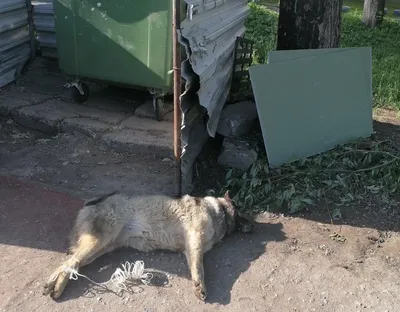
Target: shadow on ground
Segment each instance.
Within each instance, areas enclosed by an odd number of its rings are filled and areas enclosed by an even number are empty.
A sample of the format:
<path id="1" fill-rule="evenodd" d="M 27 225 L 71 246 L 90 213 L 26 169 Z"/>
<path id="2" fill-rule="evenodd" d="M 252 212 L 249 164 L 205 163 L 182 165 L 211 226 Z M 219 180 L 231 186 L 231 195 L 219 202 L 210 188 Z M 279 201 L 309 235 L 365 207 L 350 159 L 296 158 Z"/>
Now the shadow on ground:
<path id="1" fill-rule="evenodd" d="M 67 237 L 78 210 L 82 205 L 82 201 L 60 192 L 56 192 L 42 187 L 36 184 L 27 184 L 12 178 L 0 177 L 0 192 L 2 217 L 0 224 L 0 244 L 63 252 L 67 250 Z M 205 255 L 205 269 L 207 289 L 209 296 L 207 301 L 211 303 L 230 304 L 230 292 L 238 277 L 249 268 L 251 263 L 269 250 L 265 247 L 269 241 L 285 241 L 285 235 L 282 230 L 282 224 L 255 223 L 254 233 L 248 234 L 237 233 L 229 237 Z M 146 254 L 130 249 L 121 249 L 100 258 L 86 267 L 82 268 L 81 273 L 86 275 L 96 282 L 101 283 L 109 280 L 112 274 L 122 263 L 143 260 L 146 268 L 152 268 L 158 271 L 165 272 L 157 275 L 154 286 L 173 287 L 174 281 L 168 281 L 170 274 L 187 278 L 191 278 L 184 256 L 178 253 L 170 253 L 154 252 Z M 80 278 L 76 281 L 70 281 L 60 301 L 66 301 L 83 296 L 92 297 L 99 293 L 104 293 L 104 289 L 93 285 L 87 279 Z M 49 274 L 60 264 L 50 260 L 43 274 Z M 133 292 L 141 292 L 141 287 L 135 286 L 129 289 Z"/>
<path id="2" fill-rule="evenodd" d="M 256 223 L 254 233 L 250 234 L 236 234 L 227 238 L 204 256 L 204 267 L 206 278 L 206 284 L 208 295 L 207 302 L 228 305 L 231 301 L 230 291 L 240 275 L 248 270 L 252 262 L 257 260 L 262 255 L 269 252 L 267 246 L 269 241 L 282 241 L 286 239 L 285 235 L 282 231 L 282 224 L 272 224 Z M 190 273 L 184 256 L 178 253 L 160 252 L 142 253 L 132 249 L 123 248 L 101 257 L 91 264 L 81 269 L 80 273 L 84 274 L 97 283 L 107 282 L 115 270 L 127 261 L 132 262 L 140 260 L 144 261 L 146 268 L 153 269 L 157 272 L 156 277 L 149 286 L 144 286 L 139 283 L 128 288 L 128 293 L 141 293 L 145 287 L 174 287 L 174 275 L 190 279 Z M 70 281 L 59 301 L 63 302 L 75 299 L 82 296 L 91 298 L 106 292 L 112 292 L 117 296 L 122 297 L 126 294 L 125 290 L 119 293 L 111 283 L 108 290 L 103 287 L 95 285 L 82 277 L 75 281 Z"/>
<path id="3" fill-rule="evenodd" d="M 231 301 L 231 290 L 240 275 L 248 270 L 252 262 L 256 261 L 261 255 L 268 252 L 268 241 L 282 241 L 286 239 L 285 235 L 282 231 L 282 224 L 272 224 L 256 223 L 254 234 L 236 234 L 227 238 L 204 256 L 206 283 L 208 295 L 207 302 L 228 305 Z M 174 287 L 176 275 L 190 280 L 190 273 L 184 256 L 178 253 L 160 252 L 142 253 L 132 249 L 123 248 L 101 257 L 91 264 L 81 269 L 80 273 L 84 274 L 97 283 L 107 282 L 115 270 L 127 261 L 132 262 L 140 260 L 144 261 L 145 267 L 157 271 L 156 278 L 149 286 L 144 286 L 140 284 L 128 287 L 128 294 L 141 293 L 145 287 Z M 108 289 L 95 285 L 82 277 L 75 281 L 70 281 L 62 296 L 58 301 L 62 302 L 72 300 L 82 296 L 92 298 L 107 292 L 111 292 L 118 296 L 123 297 L 127 292 L 123 291 L 119 293 L 111 283 Z"/>

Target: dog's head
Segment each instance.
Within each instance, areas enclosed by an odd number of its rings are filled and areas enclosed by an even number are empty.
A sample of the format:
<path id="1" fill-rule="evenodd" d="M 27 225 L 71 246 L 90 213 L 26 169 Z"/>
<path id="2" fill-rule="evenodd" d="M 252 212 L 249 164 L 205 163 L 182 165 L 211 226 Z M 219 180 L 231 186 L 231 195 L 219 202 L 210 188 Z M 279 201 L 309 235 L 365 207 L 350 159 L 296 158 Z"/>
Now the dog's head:
<path id="1" fill-rule="evenodd" d="M 231 234 L 232 232 L 237 231 L 245 233 L 250 233 L 253 229 L 253 224 L 238 212 L 238 210 L 236 209 L 232 200 L 230 197 L 229 191 L 227 191 L 223 197 L 219 198 L 219 200 L 224 209 L 227 227 L 227 235 Z"/>

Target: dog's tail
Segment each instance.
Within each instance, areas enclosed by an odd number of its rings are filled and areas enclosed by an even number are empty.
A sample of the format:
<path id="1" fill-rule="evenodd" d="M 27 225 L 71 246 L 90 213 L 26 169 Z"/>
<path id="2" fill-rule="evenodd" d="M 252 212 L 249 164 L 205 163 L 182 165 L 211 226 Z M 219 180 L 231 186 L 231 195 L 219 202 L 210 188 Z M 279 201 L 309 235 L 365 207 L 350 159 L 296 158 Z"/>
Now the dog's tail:
<path id="1" fill-rule="evenodd" d="M 96 205 L 102 202 L 108 198 L 114 195 L 120 193 L 117 191 L 113 191 L 113 192 L 90 199 L 86 201 L 85 201 L 84 205 L 85 207 L 89 206 Z"/>

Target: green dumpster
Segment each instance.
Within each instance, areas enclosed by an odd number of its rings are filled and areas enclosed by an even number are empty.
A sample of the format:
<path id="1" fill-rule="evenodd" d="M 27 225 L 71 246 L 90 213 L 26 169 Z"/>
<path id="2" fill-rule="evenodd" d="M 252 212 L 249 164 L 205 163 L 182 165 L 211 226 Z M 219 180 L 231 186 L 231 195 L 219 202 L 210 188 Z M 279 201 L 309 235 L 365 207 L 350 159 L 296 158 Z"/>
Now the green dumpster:
<path id="1" fill-rule="evenodd" d="M 171 91 L 173 86 L 172 63 L 172 0 L 148 0 L 144 1 L 126 0 L 54 0 L 55 23 L 57 36 L 57 45 L 60 70 L 69 75 L 76 77 L 72 83 L 67 84 L 71 89 L 72 98 L 77 102 L 85 102 L 89 95 L 89 88 L 82 80 L 88 79 L 111 85 L 146 88 L 153 94 L 155 111 L 158 118 L 162 110 L 163 96 Z M 182 1 L 182 18 L 185 17 L 186 4 Z"/>

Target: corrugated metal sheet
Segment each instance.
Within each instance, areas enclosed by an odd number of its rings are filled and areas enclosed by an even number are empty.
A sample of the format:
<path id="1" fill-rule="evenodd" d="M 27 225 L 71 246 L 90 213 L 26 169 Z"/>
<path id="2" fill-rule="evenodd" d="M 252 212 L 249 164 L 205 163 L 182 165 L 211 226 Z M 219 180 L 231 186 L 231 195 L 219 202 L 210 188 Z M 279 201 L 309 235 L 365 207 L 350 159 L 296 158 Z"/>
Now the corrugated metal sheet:
<path id="1" fill-rule="evenodd" d="M 48 54 L 56 54 L 56 34 L 54 18 L 53 1 L 51 0 L 32 0 L 33 12 L 33 20 L 35 29 L 37 36 L 36 38 L 38 42 L 39 46 L 43 53 Z"/>
<path id="2" fill-rule="evenodd" d="M 230 90 L 230 81 L 232 74 L 234 55 L 236 37 L 244 35 L 245 30 L 244 23 L 249 11 L 248 0 L 184 0 L 188 5 L 188 18 L 183 21 L 181 25 L 181 35 L 187 40 L 191 50 L 189 59 L 193 69 L 200 79 L 200 88 L 198 92 L 200 104 L 206 108 L 209 116 L 207 127 L 210 136 L 214 137 L 218 123 L 220 113 Z"/>
<path id="3" fill-rule="evenodd" d="M 187 5 L 187 18 L 181 23 L 180 42 L 184 45 L 188 59 L 182 62 L 182 76 L 186 81 L 185 91 L 182 95 L 181 102 L 183 115 L 182 126 L 182 190 L 184 194 L 190 192 L 193 186 L 193 169 L 195 161 L 207 139 L 215 136 L 220 114 L 229 94 L 232 74 L 236 38 L 243 35 L 245 31 L 244 23 L 249 13 L 248 0 L 184 0 Z"/>
<path id="4" fill-rule="evenodd" d="M 1 0 L 0 3 L 0 87 L 1 87 L 15 80 L 20 74 L 24 66 L 29 59 L 31 54 L 28 15 L 28 11 L 26 3 L 26 0 Z"/>

